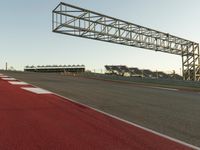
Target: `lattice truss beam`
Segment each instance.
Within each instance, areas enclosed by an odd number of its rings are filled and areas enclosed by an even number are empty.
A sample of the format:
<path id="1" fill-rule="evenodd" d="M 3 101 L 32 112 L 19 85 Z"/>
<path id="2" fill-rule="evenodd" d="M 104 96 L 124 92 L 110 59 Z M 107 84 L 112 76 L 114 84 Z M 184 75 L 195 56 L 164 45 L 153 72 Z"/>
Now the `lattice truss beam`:
<path id="1" fill-rule="evenodd" d="M 179 55 L 181 55 L 183 59 L 183 76 L 185 80 L 200 80 L 199 49 L 199 44 L 185 39 L 162 32 L 148 28 L 125 21 L 111 17 L 95 12 L 75 6 L 61 2 L 52 12 L 52 24 L 53 32 L 86 38 L 91 39 L 109 42 L 119 44 L 147 49 L 169 53 Z"/>

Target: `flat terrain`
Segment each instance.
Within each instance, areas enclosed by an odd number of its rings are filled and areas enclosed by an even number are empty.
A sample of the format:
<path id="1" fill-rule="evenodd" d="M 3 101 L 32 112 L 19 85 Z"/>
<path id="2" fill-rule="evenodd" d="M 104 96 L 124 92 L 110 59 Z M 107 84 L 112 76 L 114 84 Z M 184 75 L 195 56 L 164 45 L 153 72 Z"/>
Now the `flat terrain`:
<path id="1" fill-rule="evenodd" d="M 155 88 L 151 87 L 139 86 L 135 84 L 126 84 L 114 82 L 110 82 L 98 80 L 75 77 L 63 76 L 59 74 L 31 73 L 17 72 L 1 72 L 4 74 L 32 84 L 51 91 L 76 101 L 90 106 L 132 122 L 166 135 L 180 140 L 191 144 L 200 147 L 200 93 L 196 92 L 178 91 L 171 91 L 171 90 Z"/>

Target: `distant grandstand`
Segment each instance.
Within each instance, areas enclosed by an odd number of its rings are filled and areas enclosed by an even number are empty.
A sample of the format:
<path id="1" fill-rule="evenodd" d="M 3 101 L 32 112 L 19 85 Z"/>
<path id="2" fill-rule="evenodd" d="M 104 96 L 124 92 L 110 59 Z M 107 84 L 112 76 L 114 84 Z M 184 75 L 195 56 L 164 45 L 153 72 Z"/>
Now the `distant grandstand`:
<path id="1" fill-rule="evenodd" d="M 125 76 L 134 77 L 139 77 L 155 79 L 159 78 L 164 79 L 175 79 L 182 80 L 183 78 L 183 77 L 179 75 L 174 73 L 170 74 L 167 74 L 161 71 L 156 71 L 156 72 L 146 69 L 130 68 L 126 67 L 128 66 L 120 65 L 107 65 L 105 66 L 106 70 L 106 74 L 113 75 Z"/>
<path id="2" fill-rule="evenodd" d="M 52 65 L 48 65 L 46 66 L 26 66 L 24 69 L 24 71 L 33 72 L 46 72 L 50 73 L 63 72 L 78 73 L 85 72 L 85 66 L 83 65 L 54 65 L 50 66 Z"/>

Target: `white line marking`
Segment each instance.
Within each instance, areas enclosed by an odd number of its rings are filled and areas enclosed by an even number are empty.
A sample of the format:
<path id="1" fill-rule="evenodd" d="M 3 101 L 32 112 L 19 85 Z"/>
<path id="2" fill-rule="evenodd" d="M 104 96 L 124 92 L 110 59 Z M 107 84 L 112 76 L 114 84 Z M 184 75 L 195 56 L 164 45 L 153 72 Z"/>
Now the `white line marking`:
<path id="1" fill-rule="evenodd" d="M 178 91 L 178 89 L 170 88 L 158 87 L 150 86 L 150 88 L 158 89 L 165 90 L 174 91 Z"/>
<path id="2" fill-rule="evenodd" d="M 1 78 L 4 80 L 13 81 L 17 80 L 14 78 Z"/>
<path id="3" fill-rule="evenodd" d="M 171 137 L 158 132 L 152 130 L 141 126 L 131 122 L 118 117 L 107 113 L 97 109 L 89 106 L 85 104 L 83 104 L 71 99 L 55 93 L 53 92 L 47 91 L 50 92 L 52 94 L 53 94 L 62 98 L 64 98 L 62 99 L 59 99 L 64 102 L 69 101 L 71 101 L 72 102 L 83 106 L 96 111 L 103 114 L 115 119 L 119 120 L 126 123 L 134 126 L 139 128 L 143 130 L 154 134 L 167 139 L 175 142 L 187 147 L 191 148 L 195 150 L 200 150 L 200 147 L 195 146 L 187 143 L 185 142 Z M 40 88 L 32 84 L 29 85 L 31 85 L 38 88 L 39 90 Z M 65 99 L 66 100 L 62 100 L 64 99 Z"/>
<path id="4" fill-rule="evenodd" d="M 52 94 L 52 92 L 39 88 L 34 88 L 26 87 L 22 87 L 22 89 L 26 90 L 33 93 L 40 94 Z"/>
<path id="5" fill-rule="evenodd" d="M 17 85 L 27 85 L 29 84 L 25 82 L 15 81 L 9 81 L 10 84 Z"/>
<path id="6" fill-rule="evenodd" d="M 184 146 L 191 148 L 195 150 L 200 150 L 200 147 L 199 147 L 192 145 L 180 140 L 174 138 L 163 134 L 158 132 L 151 129 L 146 128 L 142 126 L 129 121 L 123 119 L 116 116 L 112 115 L 100 110 L 89 106 L 85 104 L 83 104 L 71 99 L 55 93 L 53 92 L 52 92 L 53 94 L 58 96 L 66 100 L 59 99 L 62 100 L 60 101 L 66 102 L 67 100 L 83 106 L 91 109 L 103 114 L 115 119 L 119 120 L 126 123 L 134 126 L 139 128 L 143 130 L 154 134 L 169 140 L 172 141 L 173 141 Z"/>

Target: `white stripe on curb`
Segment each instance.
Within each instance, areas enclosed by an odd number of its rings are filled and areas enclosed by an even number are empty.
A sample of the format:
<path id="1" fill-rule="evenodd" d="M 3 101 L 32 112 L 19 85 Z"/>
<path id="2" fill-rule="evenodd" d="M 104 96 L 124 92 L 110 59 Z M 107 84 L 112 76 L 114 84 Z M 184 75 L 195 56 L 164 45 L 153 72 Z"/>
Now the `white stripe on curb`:
<path id="1" fill-rule="evenodd" d="M 35 88 L 25 87 L 20 88 L 30 92 L 38 94 L 52 94 L 52 92 L 39 88 Z"/>
<path id="2" fill-rule="evenodd" d="M 29 84 L 25 82 L 15 81 L 9 81 L 10 84 L 17 85 L 27 85 Z"/>
<path id="3" fill-rule="evenodd" d="M 8 76 L 2 75 L 0 75 L 0 78 L 8 78 Z"/>
<path id="4" fill-rule="evenodd" d="M 13 78 L 1 78 L 4 80 L 11 81 L 15 81 L 17 79 Z"/>

